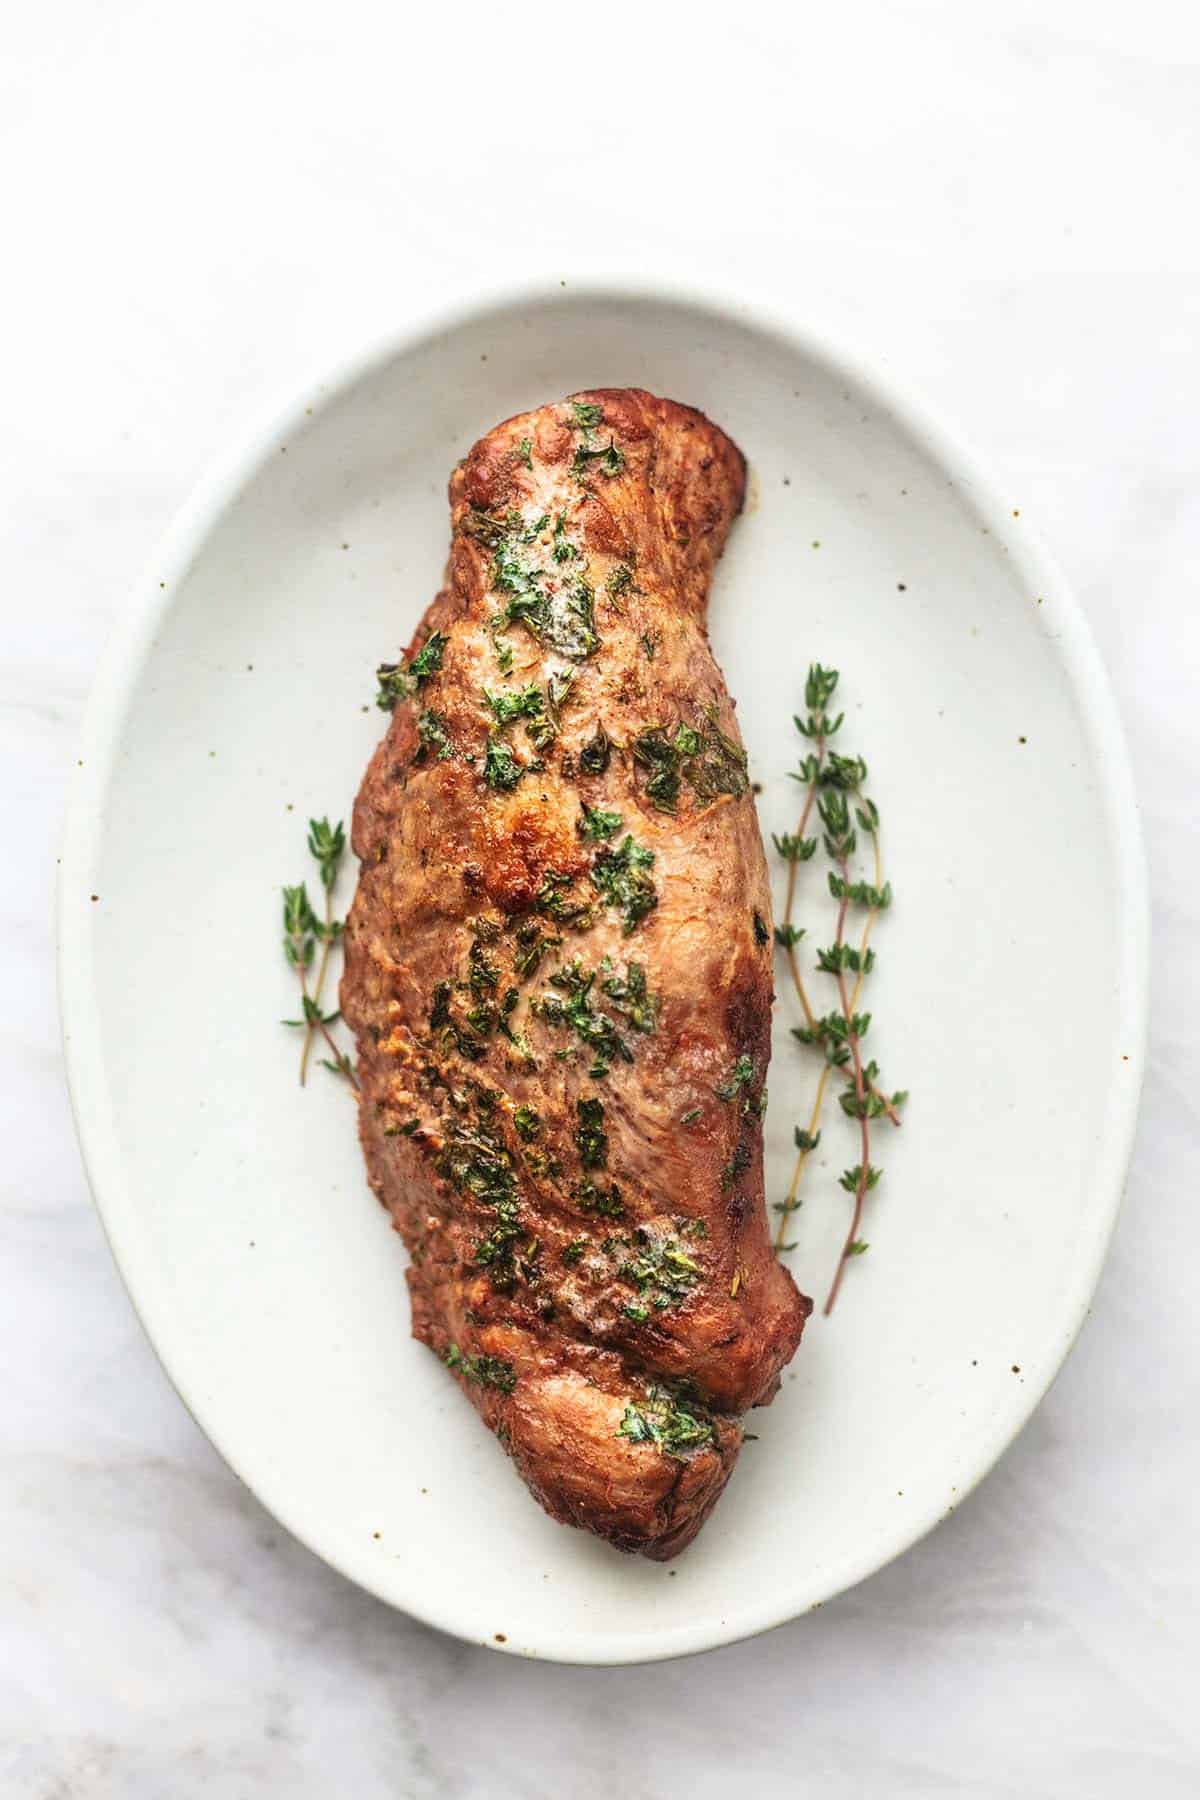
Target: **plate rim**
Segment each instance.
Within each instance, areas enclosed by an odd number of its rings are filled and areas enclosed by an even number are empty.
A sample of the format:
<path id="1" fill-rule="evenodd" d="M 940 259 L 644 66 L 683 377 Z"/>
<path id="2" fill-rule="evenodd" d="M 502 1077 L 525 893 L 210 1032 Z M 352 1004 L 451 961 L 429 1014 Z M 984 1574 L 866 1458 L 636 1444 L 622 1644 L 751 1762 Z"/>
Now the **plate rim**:
<path id="1" fill-rule="evenodd" d="M 221 516 L 277 444 L 377 369 L 485 319 L 558 302 L 572 308 L 633 302 L 695 312 L 764 335 L 861 390 L 949 473 L 993 531 L 1002 529 L 1014 563 L 1054 596 L 1056 644 L 1091 757 L 1115 871 L 1118 936 L 1113 1017 L 1135 1060 L 1130 1080 L 1111 1083 L 1093 1183 L 1104 1215 L 1077 1257 L 1061 1318 L 1067 1330 L 1023 1362 L 1024 1386 L 992 1425 L 975 1466 L 960 1481 L 958 1504 L 987 1475 L 1025 1426 L 1056 1378 L 1086 1318 L 1115 1229 L 1131 1156 L 1145 1071 L 1149 959 L 1149 890 L 1136 788 L 1116 700 L 1082 608 L 1034 528 L 1013 514 L 998 485 L 937 412 L 893 376 L 811 323 L 798 323 L 772 303 L 709 283 L 627 274 L 564 278 L 557 274 L 487 287 L 426 310 L 322 367 L 251 416 L 251 421 L 208 466 L 161 539 L 110 632 L 86 703 L 66 804 L 56 898 L 58 1004 L 67 1083 L 85 1177 L 130 1302 L 167 1377 L 208 1441 L 260 1504 L 313 1554 L 374 1596 L 428 1625 L 502 1653 L 567 1664 L 609 1667 L 662 1661 L 739 1642 L 792 1621 L 867 1578 L 920 1541 L 946 1516 L 945 1502 L 929 1504 L 868 1552 L 781 1596 L 779 1583 L 723 1619 L 712 1617 L 652 1633 L 608 1631 L 597 1637 L 566 1622 L 531 1645 L 514 1634 L 501 1646 L 469 1619 L 470 1605 L 436 1587 L 402 1597 L 382 1579 L 388 1570 L 365 1551 L 360 1558 L 320 1546 L 291 1502 L 244 1472 L 211 1414 L 203 1381 L 175 1369 L 178 1347 L 130 1216 L 103 1059 L 89 935 L 90 900 L 107 794 L 125 718 L 156 631 L 174 603 L 177 584 Z"/>

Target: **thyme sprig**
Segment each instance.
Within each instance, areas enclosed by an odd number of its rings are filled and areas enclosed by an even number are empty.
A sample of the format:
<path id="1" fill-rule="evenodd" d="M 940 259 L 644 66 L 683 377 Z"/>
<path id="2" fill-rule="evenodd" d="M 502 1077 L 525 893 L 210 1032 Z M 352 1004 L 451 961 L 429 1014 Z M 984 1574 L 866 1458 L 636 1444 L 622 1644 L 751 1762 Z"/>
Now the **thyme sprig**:
<path id="1" fill-rule="evenodd" d="M 775 936 L 784 951 L 805 1021 L 792 1035 L 822 1053 L 822 1066 L 807 1123 L 794 1131 L 797 1158 L 785 1199 L 778 1205 L 777 1253 L 794 1247 L 783 1242 L 787 1219 L 800 1207 L 798 1194 L 807 1160 L 820 1143 L 822 1110 L 831 1075 L 841 1073 L 845 1084 L 838 1101 L 844 1114 L 859 1123 L 860 1161 L 841 1175 L 840 1186 L 853 1196 L 852 1217 L 824 1307 L 827 1316 L 836 1302 L 847 1262 L 869 1248 L 859 1237 L 866 1195 L 877 1185 L 882 1173 L 870 1160 L 872 1121 L 885 1116 L 898 1127 L 906 1093 L 886 1094 L 879 1086 L 879 1065 L 862 1050 L 872 1016 L 857 1009 L 864 982 L 876 960 L 870 942 L 876 918 L 892 904 L 892 887 L 883 877 L 878 807 L 863 791 L 869 770 L 861 757 L 842 755 L 830 745 L 845 720 L 829 711 L 839 680 L 839 672 L 814 663 L 808 671 L 805 692 L 807 715 L 793 723 L 810 746 L 793 777 L 806 789 L 796 832 L 774 838 L 776 850 L 789 866 L 784 919 Z M 836 981 L 838 1007 L 819 1015 L 809 995 L 796 951 L 806 932 L 794 923 L 799 866 L 812 860 L 821 846 L 831 866 L 826 877 L 831 897 L 838 903 L 833 943 L 817 950 L 816 969 Z M 874 878 L 856 880 L 851 870 L 861 834 L 870 844 Z M 864 921 L 856 944 L 848 940 L 847 925 L 851 906 L 864 908 Z M 807 836 L 815 807 L 821 830 Z"/>
<path id="2" fill-rule="evenodd" d="M 325 898 L 320 916 L 313 908 L 305 883 L 283 889 L 283 949 L 287 962 L 296 972 L 301 985 L 302 1018 L 282 1021 L 304 1031 L 299 1074 L 300 1085 L 305 1085 L 314 1038 L 319 1035 L 330 1050 L 330 1059 L 321 1059 L 322 1066 L 347 1079 L 357 1090 L 359 1084 L 349 1057 L 340 1049 L 328 1028 L 339 1019 L 339 1011 L 322 1012 L 322 997 L 332 946 L 341 940 L 345 923 L 333 917 L 333 894 L 346 843 L 342 821 L 333 827 L 327 818 L 309 821 L 307 846 L 318 867 L 318 877 Z M 310 988 L 308 977 L 316 960 L 315 980 Z M 322 947 L 317 961 L 316 944 Z"/>

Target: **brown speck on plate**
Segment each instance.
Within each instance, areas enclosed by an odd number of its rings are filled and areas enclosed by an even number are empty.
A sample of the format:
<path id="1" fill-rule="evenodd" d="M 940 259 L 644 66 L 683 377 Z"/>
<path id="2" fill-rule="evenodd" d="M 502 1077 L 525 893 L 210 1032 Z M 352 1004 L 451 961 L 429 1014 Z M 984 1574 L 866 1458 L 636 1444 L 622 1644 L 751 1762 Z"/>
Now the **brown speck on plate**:
<path id="1" fill-rule="evenodd" d="M 1020 1374 L 1020 1366 L 1013 1364 L 1012 1367 L 1011 1372 L 1015 1374 Z"/>
<path id="2" fill-rule="evenodd" d="M 500 1632 L 494 1633 L 494 1641 L 498 1643 L 504 1643 L 508 1642 L 506 1634 Z"/>
<path id="3" fill-rule="evenodd" d="M 90 898 L 93 903 L 98 902 L 99 896 L 93 893 Z"/>

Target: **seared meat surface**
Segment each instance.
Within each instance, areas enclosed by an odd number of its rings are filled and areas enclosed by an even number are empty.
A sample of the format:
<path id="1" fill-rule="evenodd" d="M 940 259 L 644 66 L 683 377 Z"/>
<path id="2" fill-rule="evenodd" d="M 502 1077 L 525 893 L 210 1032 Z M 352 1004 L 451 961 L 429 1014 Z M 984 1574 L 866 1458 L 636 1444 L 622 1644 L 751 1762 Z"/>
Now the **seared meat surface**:
<path id="1" fill-rule="evenodd" d="M 666 1559 L 690 1542 L 722 1490 L 741 1446 L 740 1413 L 771 1398 L 811 1308 L 772 1253 L 763 1199 L 762 1124 L 772 993 L 771 909 L 763 850 L 732 705 L 706 639 L 705 609 L 713 568 L 744 498 L 745 462 L 733 443 L 700 413 L 639 390 L 599 390 L 513 418 L 479 441 L 451 477 L 452 545 L 445 587 L 429 608 L 403 663 L 380 673 L 395 710 L 356 800 L 352 842 L 362 868 L 347 927 L 341 1010 L 357 1036 L 361 1134 L 370 1182 L 409 1247 L 413 1332 L 446 1363 L 545 1509 L 626 1549 Z"/>

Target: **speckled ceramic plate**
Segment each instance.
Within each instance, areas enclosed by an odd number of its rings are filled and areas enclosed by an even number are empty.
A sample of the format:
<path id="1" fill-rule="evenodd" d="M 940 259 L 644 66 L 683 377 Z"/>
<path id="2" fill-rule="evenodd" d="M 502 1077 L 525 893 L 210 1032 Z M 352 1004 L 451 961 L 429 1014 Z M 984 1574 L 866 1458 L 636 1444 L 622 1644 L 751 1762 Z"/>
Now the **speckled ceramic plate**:
<path id="1" fill-rule="evenodd" d="M 277 1518 L 326 1560 L 381 1597 L 461 1637 L 551 1659 L 605 1662 L 661 1658 L 718 1645 L 789 1619 L 879 1568 L 953 1509 L 1017 1433 L 1054 1376 L 1085 1314 L 1118 1206 L 1140 1085 L 1146 946 L 1142 861 L 1129 773 L 1108 689 L 1080 614 L 1009 499 L 892 387 L 794 328 L 739 307 L 628 284 L 577 292 L 554 285 L 435 320 L 306 389 L 202 488 L 152 565 L 98 682 L 84 736 L 61 874 L 61 992 L 73 1101 L 95 1197 L 136 1307 L 182 1397 L 222 1453 Z M 307 815 L 345 816 L 380 729 L 372 670 L 404 642 L 439 579 L 447 543 L 446 475 L 477 435 L 508 414 L 584 386 L 636 383 L 702 407 L 744 447 L 753 468 L 752 500 L 719 570 L 710 617 L 714 646 L 739 704 L 766 831 L 790 826 L 795 712 L 810 659 L 842 669 L 847 743 L 870 760 L 898 902 L 877 931 L 873 1042 L 890 1080 L 913 1091 L 905 1126 L 880 1145 L 885 1175 L 837 1313 L 817 1318 L 701 1539 L 670 1567 L 629 1559 L 544 1517 L 435 1359 L 409 1339 L 402 1247 L 365 1187 L 348 1096 L 330 1077 L 297 1091 L 295 1042 L 276 1023 L 295 1003 L 278 945 L 279 886 L 304 874 Z M 823 1294 L 847 1215 L 835 1175 L 856 1156 L 845 1120 L 830 1115 L 791 1257 L 802 1287 Z M 780 1197 L 812 1077 L 779 1004 L 768 1123 L 768 1198 Z M 825 920 L 815 869 L 806 918 Z"/>

